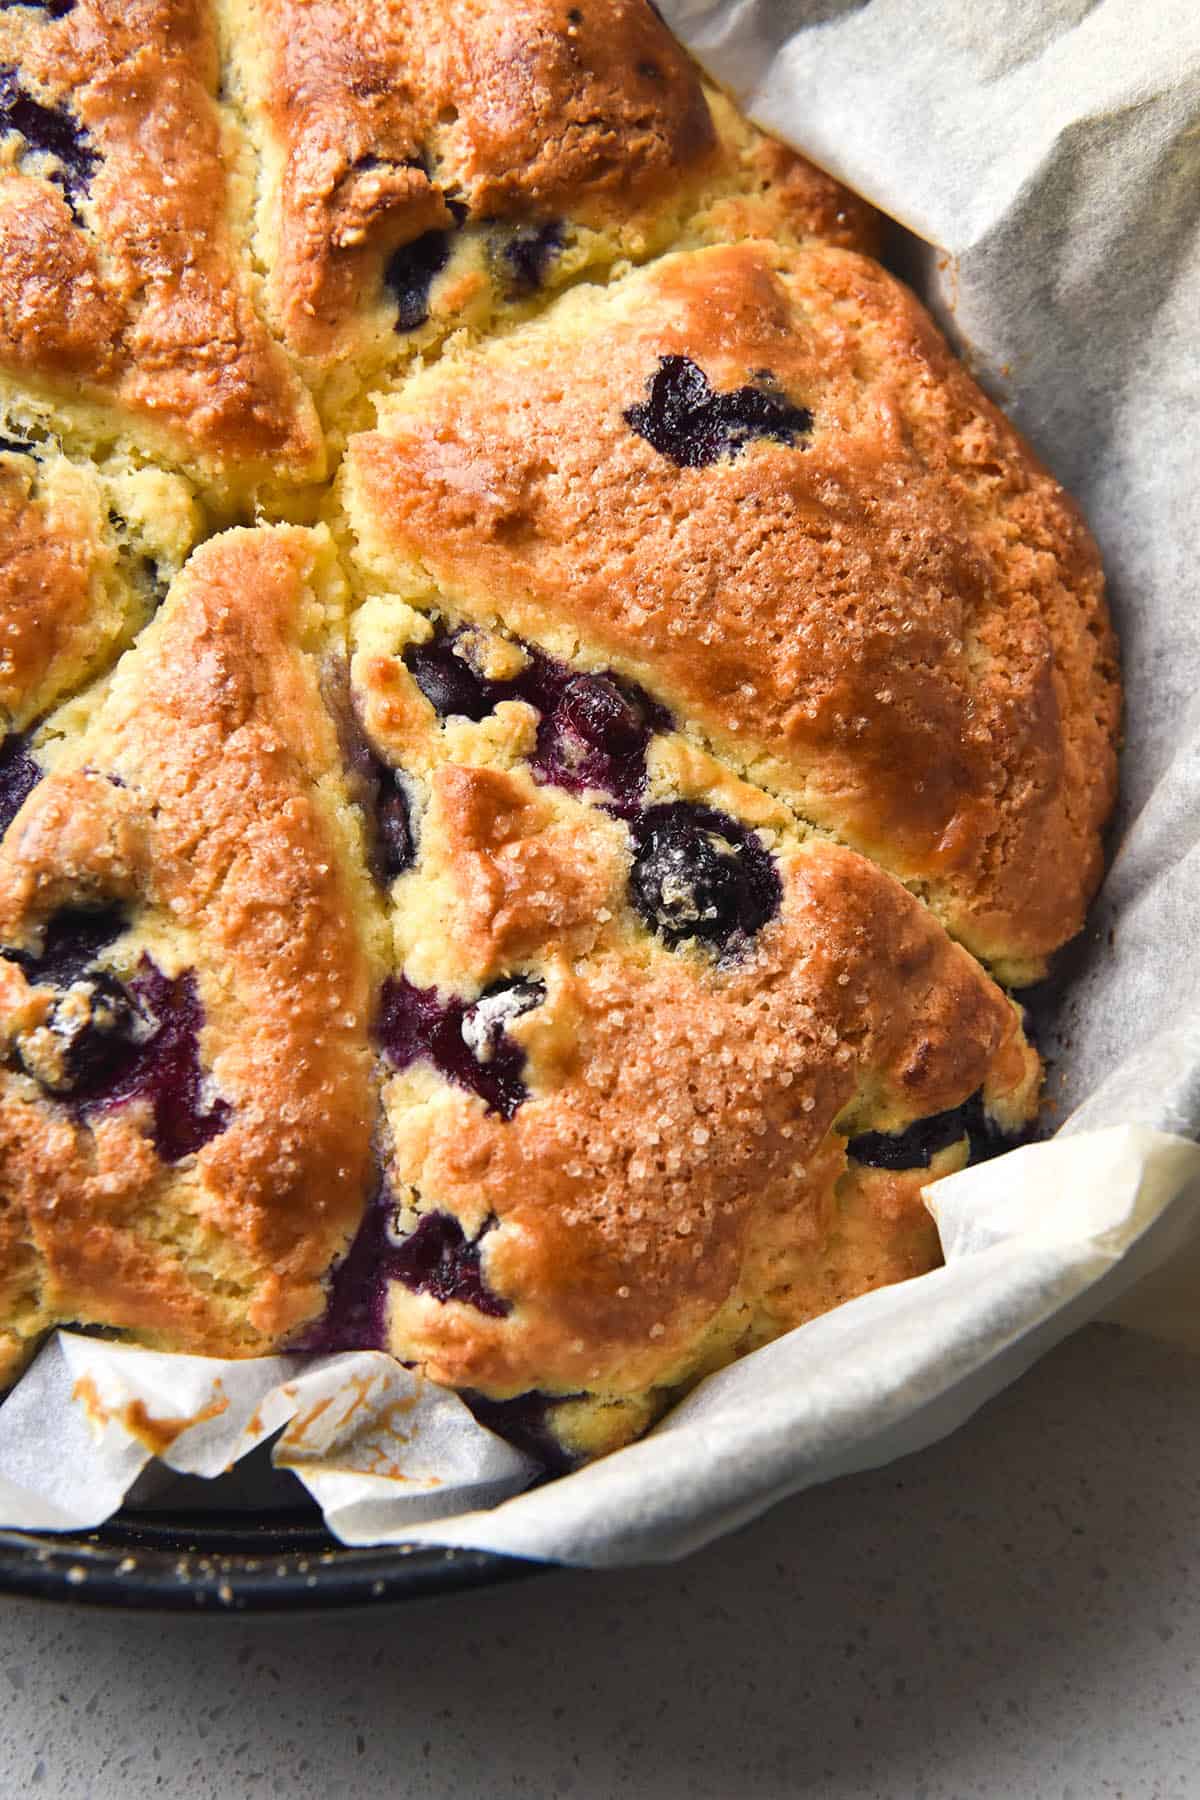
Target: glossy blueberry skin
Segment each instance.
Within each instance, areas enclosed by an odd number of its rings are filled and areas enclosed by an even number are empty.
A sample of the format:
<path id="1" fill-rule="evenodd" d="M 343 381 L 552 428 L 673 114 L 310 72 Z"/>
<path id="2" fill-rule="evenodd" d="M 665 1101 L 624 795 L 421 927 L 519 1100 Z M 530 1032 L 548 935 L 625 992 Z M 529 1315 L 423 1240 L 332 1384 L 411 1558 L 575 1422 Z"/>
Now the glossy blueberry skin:
<path id="1" fill-rule="evenodd" d="M 525 1052 L 500 1026 L 485 1032 L 488 1055 L 484 1060 L 471 1048 L 472 1025 L 482 1003 L 507 993 L 513 1001 L 508 1017 L 516 1017 L 540 1004 L 545 995 L 541 982 L 517 981 L 496 984 L 476 1003 L 454 997 L 444 998 L 434 989 L 420 989 L 401 976 L 388 979 L 382 990 L 376 1036 L 392 1066 L 399 1071 L 426 1057 L 448 1079 L 483 1099 L 488 1109 L 510 1120 L 528 1095 L 523 1078 Z"/>
<path id="2" fill-rule="evenodd" d="M 541 1465 L 547 1475 L 562 1475 L 578 1466 L 578 1459 L 572 1457 L 552 1433 L 553 1408 L 560 1400 L 582 1396 L 551 1396 L 535 1389 L 507 1400 L 492 1399 L 474 1390 L 463 1390 L 460 1395 L 480 1423 Z"/>
<path id="3" fill-rule="evenodd" d="M 410 646 L 403 660 L 440 717 L 461 716 L 478 722 L 505 700 L 523 700 L 540 714 L 531 768 L 536 778 L 575 793 L 600 792 L 608 797 L 616 811 L 625 817 L 636 809 L 645 785 L 645 752 L 653 734 L 670 729 L 671 718 L 667 710 L 635 684 L 608 672 L 582 673 L 530 646 L 522 645 L 527 665 L 511 679 L 495 680 L 482 675 L 455 649 L 464 634 L 440 629 L 426 644 Z"/>
<path id="4" fill-rule="evenodd" d="M 808 408 L 794 405 L 785 395 L 767 385 L 746 385 L 730 392 L 715 392 L 701 368 L 684 355 L 661 356 L 658 369 L 647 383 L 647 399 L 625 410 L 623 417 L 633 430 L 661 454 L 682 467 L 696 468 L 711 465 L 723 457 L 736 457 L 751 440 L 764 437 L 790 446 L 812 430 L 813 418 Z M 769 372 L 760 372 L 759 382 L 769 381 Z"/>
<path id="5" fill-rule="evenodd" d="M 17 70 L 10 65 L 0 65 L 0 130 L 14 130 L 24 138 L 30 150 L 52 154 L 61 166 L 52 177 L 63 189 L 74 216 L 79 223 L 78 203 L 86 194 L 100 159 L 82 125 L 67 109 L 44 105 L 26 91 L 20 82 Z"/>
<path id="6" fill-rule="evenodd" d="M 690 802 L 676 801 L 649 808 L 633 822 L 634 855 L 630 881 L 631 899 L 646 924 L 672 948 L 687 940 L 698 940 L 730 954 L 742 949 L 779 909 L 783 890 L 772 858 L 753 831 L 721 812 Z"/>

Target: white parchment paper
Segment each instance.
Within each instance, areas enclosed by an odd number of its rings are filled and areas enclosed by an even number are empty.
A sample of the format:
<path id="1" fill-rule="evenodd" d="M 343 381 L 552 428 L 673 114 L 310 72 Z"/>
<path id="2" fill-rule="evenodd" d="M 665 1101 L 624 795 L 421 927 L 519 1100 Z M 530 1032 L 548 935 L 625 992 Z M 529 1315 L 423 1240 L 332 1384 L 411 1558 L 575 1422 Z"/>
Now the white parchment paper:
<path id="1" fill-rule="evenodd" d="M 462 1404 L 375 1353 L 234 1363 L 161 1355 L 59 1332 L 0 1410 L 0 1525 L 56 1530 L 99 1524 L 153 1461 L 184 1473 L 213 1475 L 277 1432 L 273 1458 L 305 1484 L 345 1543 L 432 1541 L 597 1566 L 678 1557 L 803 1487 L 910 1452 L 951 1430 L 1062 1335 L 1101 1314 L 1200 1349 L 1200 1050 L 1200 654 L 1195 635 L 1200 498 L 1200 6 L 1191 0 L 991 0 L 659 0 L 664 16 L 758 121 L 796 144 L 917 234 L 900 247 L 906 268 L 980 375 L 1083 504 L 1105 555 L 1127 679 L 1127 743 L 1113 867 L 1091 925 L 1038 1012 L 1062 1126 L 1056 1137 L 941 1182 L 929 1192 L 947 1256 L 944 1270 L 848 1304 L 709 1379 L 645 1440 L 574 1475 L 530 1490 L 531 1465 L 476 1424 Z"/>

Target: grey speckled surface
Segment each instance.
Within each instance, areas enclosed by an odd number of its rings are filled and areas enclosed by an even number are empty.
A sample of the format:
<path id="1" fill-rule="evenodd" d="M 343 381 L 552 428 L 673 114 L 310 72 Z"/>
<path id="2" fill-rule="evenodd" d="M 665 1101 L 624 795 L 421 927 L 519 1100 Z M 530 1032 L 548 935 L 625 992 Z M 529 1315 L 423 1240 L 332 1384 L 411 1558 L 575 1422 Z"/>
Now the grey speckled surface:
<path id="1" fill-rule="evenodd" d="M 568 1574 L 366 1616 L 278 1621 L 136 1617 L 0 1602 L 0 1796 L 99 1800 L 434 1796 L 486 1800 L 502 1796 L 818 1796 L 852 1799 L 1189 1800 L 1200 1793 L 1200 1712 L 1195 1703 L 1200 1636 L 1200 1363 L 1111 1330 L 1093 1329 L 1063 1347 L 951 1441 L 903 1464 L 802 1497 L 683 1566 L 602 1576 Z"/>

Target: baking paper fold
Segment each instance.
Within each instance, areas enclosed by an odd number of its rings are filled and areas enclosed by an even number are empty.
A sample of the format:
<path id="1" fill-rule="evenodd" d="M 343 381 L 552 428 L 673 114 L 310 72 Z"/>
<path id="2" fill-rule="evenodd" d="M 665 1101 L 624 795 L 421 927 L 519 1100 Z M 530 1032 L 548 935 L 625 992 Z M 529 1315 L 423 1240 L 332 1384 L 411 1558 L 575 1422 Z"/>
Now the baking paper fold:
<path id="1" fill-rule="evenodd" d="M 928 1191 L 947 1255 L 944 1270 L 854 1301 L 709 1378 L 646 1439 L 573 1475 L 533 1488 L 531 1465 L 477 1424 L 463 1405 L 377 1353 L 236 1363 L 157 1354 L 61 1331 L 0 1409 L 0 1525 L 55 1530 L 99 1524 L 151 1466 L 211 1476 L 278 1432 L 272 1457 L 307 1486 L 342 1541 L 450 1543 L 591 1566 L 677 1558 L 801 1488 L 911 1452 L 945 1434 L 1084 1319 L 1105 1316 L 1200 1349 L 1200 1049 L 1200 657 L 1195 627 L 1200 500 L 1200 8 L 1191 0 L 1001 0 L 985 9 L 944 0 L 659 0 L 662 13 L 748 111 L 919 234 L 900 243 L 903 264 L 975 370 L 1082 504 L 1102 547 L 1123 654 L 1128 736 L 1111 871 L 1089 927 L 1033 1013 L 1062 1127 L 1057 1136 L 940 1182 Z"/>

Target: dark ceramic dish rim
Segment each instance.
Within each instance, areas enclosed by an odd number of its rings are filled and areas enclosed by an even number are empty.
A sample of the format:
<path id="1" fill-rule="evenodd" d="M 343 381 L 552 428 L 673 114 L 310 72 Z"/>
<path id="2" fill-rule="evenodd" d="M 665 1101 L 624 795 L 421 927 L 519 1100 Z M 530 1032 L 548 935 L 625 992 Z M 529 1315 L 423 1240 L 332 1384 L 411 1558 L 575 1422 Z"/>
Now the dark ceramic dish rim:
<path id="1" fill-rule="evenodd" d="M 132 1610 L 218 1614 L 283 1612 L 357 1608 L 447 1594 L 516 1579 L 543 1571 L 545 1565 L 480 1551 L 418 1545 L 353 1549 L 338 1544 L 321 1527 L 297 1522 L 295 1512 L 262 1516 L 251 1525 L 245 1513 L 213 1514 L 196 1517 L 123 1514 L 93 1532 L 60 1534 L 0 1530 L 0 1594 Z"/>

